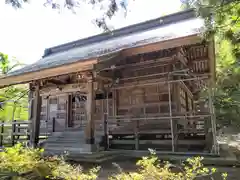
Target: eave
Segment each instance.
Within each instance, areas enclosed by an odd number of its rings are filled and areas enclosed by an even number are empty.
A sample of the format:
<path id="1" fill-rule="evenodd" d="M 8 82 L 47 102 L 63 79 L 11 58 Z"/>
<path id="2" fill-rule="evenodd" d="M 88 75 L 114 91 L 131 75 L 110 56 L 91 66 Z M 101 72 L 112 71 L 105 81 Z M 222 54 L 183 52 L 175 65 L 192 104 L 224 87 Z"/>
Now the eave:
<path id="1" fill-rule="evenodd" d="M 60 75 L 62 75 L 75 72 L 91 70 L 93 69 L 95 63 L 97 63 L 97 59 L 89 59 L 87 60 L 86 60 L 70 64 L 59 66 L 54 68 L 46 69 L 45 69 L 38 71 L 22 74 L 21 75 L 9 76 L 1 77 L 0 80 L 0 87 L 3 88 L 12 85 L 28 83 L 32 81 L 33 81 L 46 78 L 53 77 Z"/>
<path id="2" fill-rule="evenodd" d="M 9 76 L 1 77 L 0 80 L 0 86 L 1 88 L 12 85 L 28 83 L 32 81 L 48 78 L 66 74 L 84 71 L 92 71 L 96 70 L 96 68 L 101 62 L 100 57 L 96 57 L 94 58 L 83 60 L 79 59 L 79 61 L 74 63 L 62 65 L 57 67 L 45 69 L 33 72 L 26 73 L 18 75 Z M 163 41 L 155 43 L 142 45 L 142 46 L 125 49 L 119 51 L 124 57 L 154 51 L 176 47 L 185 45 L 189 45 L 198 43 L 202 42 L 201 36 L 200 38 L 197 33 L 196 35 L 192 35 L 184 37 Z M 113 63 L 115 62 L 111 62 L 111 57 L 109 60 L 109 65 L 115 64 Z"/>

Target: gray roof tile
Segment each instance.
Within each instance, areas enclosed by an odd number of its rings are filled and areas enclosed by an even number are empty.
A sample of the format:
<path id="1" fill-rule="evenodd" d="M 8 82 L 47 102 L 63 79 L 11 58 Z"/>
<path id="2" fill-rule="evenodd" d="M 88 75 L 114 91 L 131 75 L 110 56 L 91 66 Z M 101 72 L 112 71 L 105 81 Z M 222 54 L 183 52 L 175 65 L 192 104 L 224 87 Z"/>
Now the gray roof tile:
<path id="1" fill-rule="evenodd" d="M 96 57 L 100 57 L 116 51 L 120 51 L 126 49 L 152 43 L 183 37 L 199 33 L 203 26 L 203 20 L 198 18 L 191 18 L 191 19 L 178 22 L 163 26 L 160 26 L 156 28 L 150 29 L 135 33 L 127 34 L 117 37 L 108 39 L 104 41 L 96 42 L 88 44 L 84 46 L 77 47 L 55 53 L 42 58 L 34 64 L 28 65 L 21 69 L 12 72 L 7 76 L 11 76 L 20 75 L 26 73 L 37 71 L 44 69 L 51 68 L 59 66 L 66 64 L 73 63 L 78 61 Z"/>

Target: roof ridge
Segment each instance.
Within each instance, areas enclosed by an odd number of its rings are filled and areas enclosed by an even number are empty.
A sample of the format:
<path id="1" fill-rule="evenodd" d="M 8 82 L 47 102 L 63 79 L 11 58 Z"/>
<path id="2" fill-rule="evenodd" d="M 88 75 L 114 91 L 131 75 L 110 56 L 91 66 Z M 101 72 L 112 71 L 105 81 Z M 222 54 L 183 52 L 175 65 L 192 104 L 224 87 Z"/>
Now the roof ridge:
<path id="1" fill-rule="evenodd" d="M 195 18 L 196 16 L 195 11 L 194 9 L 190 9 L 188 10 L 182 11 L 157 18 L 136 24 L 117 29 L 110 32 L 103 33 L 85 38 L 74 41 L 45 49 L 43 57 L 45 57 L 53 54 L 71 49 L 77 47 L 85 46 L 86 45 L 107 40 L 112 39 L 117 37 L 140 32 L 152 29 L 158 27 L 189 19 Z"/>

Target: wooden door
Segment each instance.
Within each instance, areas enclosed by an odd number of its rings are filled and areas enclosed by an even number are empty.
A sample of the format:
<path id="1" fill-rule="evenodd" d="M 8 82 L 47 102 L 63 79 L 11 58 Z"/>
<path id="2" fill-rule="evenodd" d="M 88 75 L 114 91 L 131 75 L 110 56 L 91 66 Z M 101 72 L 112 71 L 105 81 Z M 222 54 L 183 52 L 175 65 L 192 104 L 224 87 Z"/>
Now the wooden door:
<path id="1" fill-rule="evenodd" d="M 63 96 L 59 96 L 51 97 L 49 99 L 49 109 L 48 107 L 49 113 L 48 121 L 50 125 L 51 123 L 52 130 L 56 132 L 59 132 L 64 130 L 66 126 L 67 118 L 67 95 L 61 95 Z"/>
<path id="2" fill-rule="evenodd" d="M 87 97 L 85 95 L 77 94 L 73 94 L 72 97 L 72 127 L 85 127 L 87 123 L 86 110 L 86 105 Z"/>
<path id="3" fill-rule="evenodd" d="M 58 98 L 57 113 L 55 127 L 55 131 L 62 131 L 66 128 L 67 120 L 67 109 L 68 99 L 68 95 L 60 95 L 62 96 L 58 96 Z"/>

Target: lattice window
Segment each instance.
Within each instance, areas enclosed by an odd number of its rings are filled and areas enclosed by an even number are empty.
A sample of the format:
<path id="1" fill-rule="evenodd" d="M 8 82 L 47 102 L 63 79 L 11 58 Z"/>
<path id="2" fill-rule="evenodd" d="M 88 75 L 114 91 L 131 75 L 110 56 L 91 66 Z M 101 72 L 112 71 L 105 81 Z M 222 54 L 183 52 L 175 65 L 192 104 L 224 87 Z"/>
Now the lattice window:
<path id="1" fill-rule="evenodd" d="M 66 110 L 67 108 L 67 104 L 58 104 L 58 110 Z"/>
<path id="2" fill-rule="evenodd" d="M 46 106 L 42 106 L 41 108 L 41 112 L 45 112 L 44 113 L 47 111 L 47 107 Z"/>
<path id="3" fill-rule="evenodd" d="M 191 98 L 188 98 L 189 108 L 190 112 L 192 109 L 192 102 Z"/>
<path id="4" fill-rule="evenodd" d="M 41 114 L 43 115 L 40 115 L 40 120 L 47 120 L 47 116 L 45 114 Z"/>
<path id="5" fill-rule="evenodd" d="M 148 114 L 153 113 L 158 113 L 159 111 L 159 106 L 148 106 L 150 107 L 146 107 L 145 111 L 147 114 L 150 113 Z"/>
<path id="6" fill-rule="evenodd" d="M 187 110 L 183 107 L 181 107 L 181 112 L 185 112 Z"/>
<path id="7" fill-rule="evenodd" d="M 162 94 L 160 95 L 161 97 L 161 101 L 169 101 L 169 94 Z"/>
<path id="8" fill-rule="evenodd" d="M 49 104 L 57 104 L 58 100 L 57 102 L 57 98 L 50 98 L 49 100 Z"/>
<path id="9" fill-rule="evenodd" d="M 65 119 L 66 117 L 66 113 L 57 113 L 57 118 L 60 119 Z"/>
<path id="10" fill-rule="evenodd" d="M 118 115 L 127 115 L 128 114 L 128 110 L 126 109 L 119 109 L 118 111 Z"/>
<path id="11" fill-rule="evenodd" d="M 169 113 L 170 112 L 169 109 L 169 105 L 161 105 L 160 108 L 160 112 L 163 113 Z"/>

